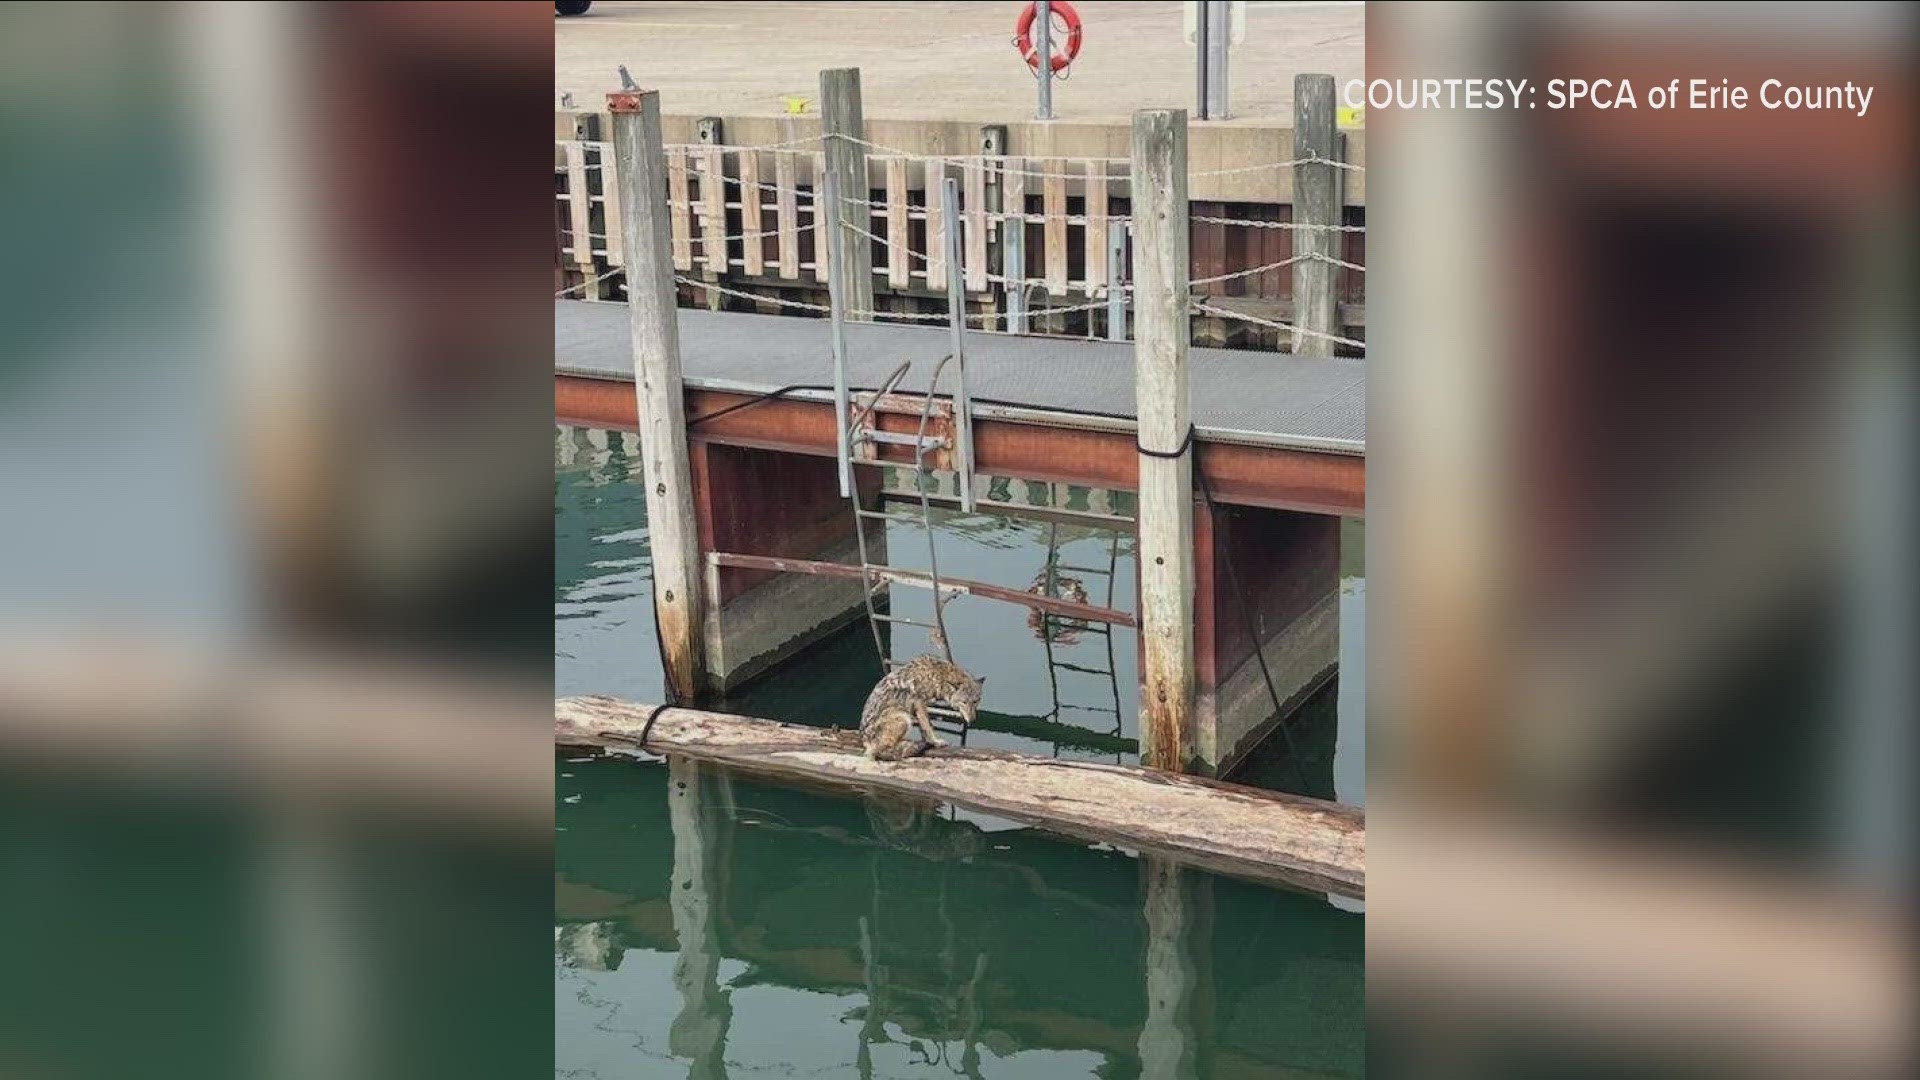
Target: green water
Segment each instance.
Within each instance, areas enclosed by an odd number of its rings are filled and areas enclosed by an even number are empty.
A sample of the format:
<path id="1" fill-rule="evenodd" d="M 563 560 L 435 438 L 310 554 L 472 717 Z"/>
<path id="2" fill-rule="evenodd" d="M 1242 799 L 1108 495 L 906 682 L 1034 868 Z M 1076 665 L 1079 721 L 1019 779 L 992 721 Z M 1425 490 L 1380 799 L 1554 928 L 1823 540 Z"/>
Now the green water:
<path id="1" fill-rule="evenodd" d="M 556 1074 L 566 1076 L 1186 1077 L 1353 1076 L 1363 1073 L 1363 920 L 1353 902 L 1245 884 L 948 807 L 807 791 L 681 763 L 563 752 L 556 762 Z M 633 437 L 561 428 L 556 447 L 556 675 L 558 691 L 659 700 L 663 691 L 650 607 L 644 506 Z M 962 598 L 947 608 L 954 646 L 990 688 L 970 743 L 1095 760 L 1135 760 L 1136 641 L 1125 628 L 1056 645 L 1054 659 L 1110 675 L 1053 669 L 1022 608 Z M 1358 679 L 1319 694 L 1289 728 L 1295 755 L 1271 741 L 1240 779 L 1357 802 L 1364 799 Z M 849 725 L 879 669 L 864 621 L 733 696 L 725 709 L 798 722 Z M 943 573 L 1024 587 L 1046 560 L 1044 523 L 943 514 L 938 551 Z M 1343 667 L 1357 672 L 1365 592 L 1356 528 L 1343 590 Z M 1055 536 L 1066 562 L 1105 565 L 1110 535 L 1079 526 Z M 924 565 L 924 539 L 898 527 L 888 536 L 896 565 Z M 1132 608 L 1131 546 L 1121 543 L 1116 604 Z M 1111 704 L 1118 697 L 1120 718 L 1074 707 Z M 902 614 L 925 602 L 924 594 L 895 598 Z M 1094 602 L 1104 601 L 1105 579 L 1087 580 Z"/>

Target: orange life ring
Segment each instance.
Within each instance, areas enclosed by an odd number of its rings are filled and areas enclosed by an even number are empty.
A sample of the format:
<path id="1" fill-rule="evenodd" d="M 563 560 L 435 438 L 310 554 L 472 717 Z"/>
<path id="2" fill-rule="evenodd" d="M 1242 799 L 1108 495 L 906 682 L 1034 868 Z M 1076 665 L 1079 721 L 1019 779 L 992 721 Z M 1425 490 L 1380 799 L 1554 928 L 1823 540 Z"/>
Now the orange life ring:
<path id="1" fill-rule="evenodd" d="M 1082 25 L 1076 10 L 1065 0 L 1053 0 L 1051 10 L 1061 16 L 1068 28 L 1064 55 L 1055 52 L 1051 57 L 1051 69 L 1057 73 L 1069 66 L 1080 51 L 1082 40 Z M 1039 63 L 1031 35 L 1032 27 L 1038 13 L 1038 3 L 1030 3 L 1022 13 L 1017 23 L 1014 42 L 1029 67 L 1037 71 Z"/>

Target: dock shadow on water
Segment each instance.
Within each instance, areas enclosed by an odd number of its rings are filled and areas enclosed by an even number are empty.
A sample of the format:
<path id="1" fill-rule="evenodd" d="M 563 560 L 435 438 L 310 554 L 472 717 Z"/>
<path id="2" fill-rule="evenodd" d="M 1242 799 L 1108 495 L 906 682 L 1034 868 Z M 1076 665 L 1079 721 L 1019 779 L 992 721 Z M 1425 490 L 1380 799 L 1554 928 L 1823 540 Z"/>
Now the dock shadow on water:
<path id="1" fill-rule="evenodd" d="M 1354 1076 L 1364 1073 L 1364 923 L 1354 903 L 1245 883 L 947 806 L 803 790 L 677 759 L 667 762 L 564 751 L 557 757 L 556 1076 L 1143 1077 L 1188 1078 Z M 638 444 L 632 435 L 561 427 L 556 444 L 556 691 L 659 701 L 664 691 L 653 627 Z M 1047 644 L 1020 607 L 959 597 L 946 612 L 957 658 L 989 682 L 971 744 L 1094 760 L 1136 761 L 1138 674 L 1133 630 L 1054 640 L 1052 658 L 1085 670 L 1050 670 Z M 1348 802 L 1364 802 L 1360 681 L 1323 690 L 1235 778 Z M 716 707 L 812 725 L 850 727 L 879 670 L 872 639 L 861 619 Z M 942 573 L 1022 588 L 1043 568 L 1050 543 L 1045 522 L 947 513 L 937 529 Z M 1364 619 L 1364 564 L 1355 522 L 1342 581 L 1342 668 L 1357 672 Z M 1112 534 L 1076 524 L 1051 537 L 1071 565 L 1106 559 Z M 1132 538 L 1121 537 L 1114 606 L 1133 609 Z M 889 536 L 896 565 L 920 567 L 924 540 Z M 901 589 L 896 610 L 910 614 L 926 595 Z M 904 656 L 922 645 L 903 637 L 893 648 Z M 1100 604 L 1106 582 L 1086 582 Z M 1085 492 L 1063 496 L 1078 510 Z"/>

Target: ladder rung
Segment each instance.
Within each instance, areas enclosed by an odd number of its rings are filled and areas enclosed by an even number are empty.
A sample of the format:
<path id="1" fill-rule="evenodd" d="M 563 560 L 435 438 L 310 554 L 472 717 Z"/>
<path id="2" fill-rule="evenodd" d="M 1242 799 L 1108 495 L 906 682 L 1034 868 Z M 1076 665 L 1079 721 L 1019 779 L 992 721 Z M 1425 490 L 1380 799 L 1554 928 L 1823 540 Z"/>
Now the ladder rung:
<path id="1" fill-rule="evenodd" d="M 936 629 L 935 624 L 903 617 L 894 616 L 876 612 L 871 617 L 877 620 L 902 624 L 918 626 L 930 629 Z"/>
<path id="2" fill-rule="evenodd" d="M 1061 703 L 1058 707 L 1062 709 L 1118 715 L 1120 710 L 1105 706 L 1078 705 L 1067 703 Z"/>
<path id="3" fill-rule="evenodd" d="M 1093 668 L 1061 661 L 1056 661 L 1051 666 L 1061 669 L 1111 678 L 1116 674 L 1112 671 Z"/>
<path id="4" fill-rule="evenodd" d="M 869 430 L 859 437 L 866 441 L 896 445 L 938 447 L 942 448 L 950 445 L 950 440 L 944 436 L 928 438 L 924 440 L 916 433 L 900 433 L 881 430 Z"/>
<path id="5" fill-rule="evenodd" d="M 1044 613 L 1043 617 L 1055 628 L 1056 634 L 1067 633 L 1089 633 L 1105 635 L 1111 633 L 1111 625 L 1089 620 L 1083 622 L 1076 617 L 1067 616 L 1050 613 Z M 1064 621 L 1071 621 L 1073 625 L 1063 626 L 1059 624 Z"/>
<path id="6" fill-rule="evenodd" d="M 923 588 L 932 591 L 937 602 L 943 604 L 954 597 L 967 592 L 962 587 L 939 582 L 920 571 L 895 571 L 899 576 L 882 578 L 869 590 L 872 595 L 876 595 L 889 584 L 896 584 L 914 588 Z M 869 565 L 863 568 L 870 574 L 875 574 L 886 568 Z"/>
<path id="7" fill-rule="evenodd" d="M 861 508 L 856 508 L 856 512 L 859 516 L 871 519 L 889 520 L 914 525 L 927 525 L 926 520 L 922 516 L 868 510 Z"/>
<path id="8" fill-rule="evenodd" d="M 1088 573 L 1106 576 L 1114 572 L 1107 568 L 1083 566 L 1066 564 L 1056 564 L 1055 571 L 1073 571 L 1083 573 Z"/>

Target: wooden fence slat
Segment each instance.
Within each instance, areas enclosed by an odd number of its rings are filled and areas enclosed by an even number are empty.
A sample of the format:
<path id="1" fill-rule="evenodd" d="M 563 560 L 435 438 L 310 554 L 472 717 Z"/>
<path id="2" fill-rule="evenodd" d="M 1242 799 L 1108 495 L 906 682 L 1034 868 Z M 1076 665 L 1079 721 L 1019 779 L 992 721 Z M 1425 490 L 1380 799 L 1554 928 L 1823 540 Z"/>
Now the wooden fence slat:
<path id="1" fill-rule="evenodd" d="M 1280 262 L 1291 256 L 1292 231 L 1283 229 L 1256 229 L 1263 237 L 1258 257 L 1258 264 L 1265 265 Z M 1275 300 L 1291 294 L 1291 273 L 1289 268 L 1282 267 L 1259 274 L 1257 295 Z M 1266 220 L 1281 220 L 1284 216 L 1278 207 L 1271 206 L 1261 208 L 1257 216 Z M 1288 345 L 1291 339 L 1280 341 L 1280 348 Z"/>
<path id="2" fill-rule="evenodd" d="M 741 216 L 744 272 L 751 277 L 764 274 L 764 237 L 755 234 L 762 232 L 762 190 L 760 186 L 760 151 L 748 149 L 738 152 L 739 163 Z"/>
<path id="3" fill-rule="evenodd" d="M 977 159 L 967 161 L 964 167 L 964 208 L 966 213 L 965 264 L 963 268 L 966 288 L 975 292 L 985 291 L 987 284 L 987 268 L 986 163 Z"/>
<path id="4" fill-rule="evenodd" d="M 1089 296 L 1097 295 L 1107 284 L 1108 202 L 1107 163 L 1100 161 L 1089 161 L 1087 167 L 1085 214 L 1087 221 L 1083 243 L 1086 291 Z"/>
<path id="5" fill-rule="evenodd" d="M 1066 162 L 1058 159 L 1047 159 L 1044 165 L 1043 193 L 1044 233 L 1045 252 L 1044 259 L 1046 286 L 1051 295 L 1064 295 L 1067 291 L 1067 284 L 1069 260 L 1068 243 Z"/>
<path id="6" fill-rule="evenodd" d="M 788 152 L 775 152 L 776 210 L 780 277 L 787 279 L 797 279 L 800 273 L 799 240 L 795 167 L 795 155 Z"/>
<path id="7" fill-rule="evenodd" d="M 814 270 L 817 281 L 828 281 L 829 264 L 825 209 L 824 205 L 825 193 L 826 158 L 824 153 L 814 155 L 814 170 L 812 194 L 813 209 L 814 255 Z"/>
<path id="8" fill-rule="evenodd" d="M 584 276 L 590 278 L 595 276 L 591 222 L 591 200 L 586 178 L 585 145 L 578 141 L 570 141 L 565 144 L 568 175 L 568 191 L 572 253 L 574 262 Z M 588 297 L 596 296 L 597 292 L 589 288 Z"/>
<path id="9" fill-rule="evenodd" d="M 893 157 L 885 160 L 887 263 L 888 283 L 890 288 L 903 289 L 910 285 L 909 262 L 909 227 L 907 187 L 907 160 L 903 157 Z"/>
<path id="10" fill-rule="evenodd" d="M 703 258 L 708 274 L 725 275 L 728 269 L 725 193 L 725 151 L 717 147 L 702 150 L 701 199 L 703 212 L 702 235 Z"/>
<path id="11" fill-rule="evenodd" d="M 619 181 L 611 143 L 597 143 L 605 236 L 606 261 L 609 266 L 624 266 L 623 237 L 623 225 L 620 208 Z"/>
<path id="12" fill-rule="evenodd" d="M 924 165 L 924 182 L 926 215 L 926 281 L 930 290 L 943 292 L 947 287 L 944 220 L 945 204 L 945 172 L 942 161 L 929 159 Z"/>
<path id="13" fill-rule="evenodd" d="M 688 172 L 690 165 L 686 150 L 679 148 L 669 148 L 667 152 L 673 265 L 676 271 L 691 271 L 693 264 L 691 249 L 691 213 Z"/>

